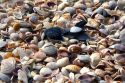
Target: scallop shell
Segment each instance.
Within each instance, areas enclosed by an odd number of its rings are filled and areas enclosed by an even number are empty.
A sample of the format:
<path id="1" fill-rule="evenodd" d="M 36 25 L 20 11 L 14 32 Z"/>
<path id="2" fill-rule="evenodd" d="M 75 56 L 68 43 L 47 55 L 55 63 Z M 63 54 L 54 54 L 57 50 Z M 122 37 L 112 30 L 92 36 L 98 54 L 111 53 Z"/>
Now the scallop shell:
<path id="1" fill-rule="evenodd" d="M 92 53 L 90 57 L 91 59 L 91 67 L 93 68 L 97 66 L 101 59 L 100 53 L 93 53 L 93 55 Z"/>
<path id="2" fill-rule="evenodd" d="M 82 48 L 80 46 L 73 44 L 74 45 L 70 45 L 68 48 L 68 51 L 72 53 L 81 53 L 82 52 Z"/>
<path id="3" fill-rule="evenodd" d="M 57 49 L 54 45 L 46 44 L 42 47 L 42 50 L 48 55 L 53 56 L 57 54 Z"/>
<path id="4" fill-rule="evenodd" d="M 58 68 L 58 64 L 57 66 L 56 62 L 50 62 L 46 64 L 46 68 L 47 67 L 53 70 L 53 69 L 57 69 Z"/>
<path id="5" fill-rule="evenodd" d="M 41 61 L 46 58 L 46 54 L 44 52 L 40 51 L 39 51 L 35 53 L 33 58 L 37 60 L 38 62 L 40 60 Z"/>
<path id="6" fill-rule="evenodd" d="M 15 68 L 15 66 L 16 62 L 14 58 L 10 58 L 2 60 L 1 65 L 1 72 L 6 74 L 11 73 L 12 73 L 12 72 Z"/>
<path id="7" fill-rule="evenodd" d="M 75 27 L 71 27 L 70 32 L 73 33 L 77 33 L 82 31 L 82 28 L 74 26 Z"/>
<path id="8" fill-rule="evenodd" d="M 20 69 L 19 71 L 18 69 L 18 80 L 25 82 L 23 83 L 28 83 L 28 79 L 26 71 Z"/>
<path id="9" fill-rule="evenodd" d="M 41 74 L 39 75 L 47 76 L 45 75 L 50 75 L 52 72 L 53 71 L 49 68 L 45 67 L 41 69 L 39 73 Z"/>
<path id="10" fill-rule="evenodd" d="M 5 47 L 7 44 L 7 42 L 2 40 L 0 40 L 0 48 Z"/>
<path id="11" fill-rule="evenodd" d="M 68 65 L 64 68 L 67 70 L 71 72 L 79 72 L 81 68 L 79 66 L 75 65 Z"/>
<path id="12" fill-rule="evenodd" d="M 63 67 L 69 64 L 69 58 L 68 57 L 64 57 L 64 58 L 57 60 L 57 63 L 58 67 Z"/>
<path id="13" fill-rule="evenodd" d="M 0 80 L 5 81 L 3 82 L 9 83 L 10 81 L 10 77 L 0 72 Z"/>

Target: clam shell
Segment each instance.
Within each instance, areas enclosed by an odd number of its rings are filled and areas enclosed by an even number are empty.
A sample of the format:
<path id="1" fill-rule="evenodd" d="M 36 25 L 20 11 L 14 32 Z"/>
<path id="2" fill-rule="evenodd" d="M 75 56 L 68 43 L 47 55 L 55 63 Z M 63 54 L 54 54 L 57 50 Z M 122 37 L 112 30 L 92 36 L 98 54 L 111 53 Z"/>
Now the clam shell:
<path id="1" fill-rule="evenodd" d="M 91 67 L 93 68 L 97 66 L 101 59 L 100 53 L 93 53 L 93 55 L 92 53 L 90 57 L 91 59 Z"/>
<path id="2" fill-rule="evenodd" d="M 80 46 L 73 44 L 74 45 L 70 45 L 68 48 L 68 51 L 72 53 L 81 53 L 82 52 L 82 48 Z"/>
<path id="3" fill-rule="evenodd" d="M 6 74 L 11 73 L 12 73 L 12 72 L 15 68 L 15 66 L 16 62 L 14 58 L 10 58 L 2 60 L 1 65 L 1 72 Z"/>
<path id="4" fill-rule="evenodd" d="M 81 74 L 84 74 L 90 72 L 90 69 L 86 67 L 83 67 L 80 71 Z"/>
<path id="5" fill-rule="evenodd" d="M 71 72 L 79 72 L 81 68 L 79 66 L 75 65 L 68 65 L 64 68 L 67 70 Z"/>
<path id="6" fill-rule="evenodd" d="M 57 49 L 54 45 L 46 44 L 42 47 L 42 50 L 48 55 L 53 56 L 57 54 Z"/>
<path id="7" fill-rule="evenodd" d="M 64 58 L 57 60 L 57 63 L 58 67 L 63 67 L 69 64 L 69 58 L 68 57 L 64 57 Z M 62 62 L 63 62 L 63 63 L 62 64 Z"/>
<path id="8" fill-rule="evenodd" d="M 109 1 L 108 6 L 109 4 L 109 8 L 113 10 L 114 9 L 116 8 L 117 4 L 117 2 L 115 1 Z"/>
<path id="9" fill-rule="evenodd" d="M 118 0 L 117 3 L 117 4 L 119 8 L 120 9 L 124 9 L 125 5 L 125 0 Z"/>
<path id="10" fill-rule="evenodd" d="M 28 83 L 28 79 L 26 71 L 20 69 L 19 71 L 18 69 L 18 80 L 25 82 L 23 83 Z"/>
<path id="11" fill-rule="evenodd" d="M 47 57 L 44 61 L 45 62 L 55 62 L 56 61 L 55 58 L 51 57 Z"/>
<path id="12" fill-rule="evenodd" d="M 46 54 L 44 52 L 40 51 L 39 51 L 35 53 L 33 58 L 39 61 L 40 60 L 41 61 L 46 58 Z"/>
<path id="13" fill-rule="evenodd" d="M 41 69 L 39 73 L 41 73 L 39 74 L 45 76 L 46 75 L 50 75 L 52 72 L 53 71 L 49 68 L 45 67 Z"/>
<path id="14" fill-rule="evenodd" d="M 32 23 L 37 23 L 38 21 L 38 16 L 34 15 L 33 15 L 29 17 L 29 21 Z"/>
<path id="15" fill-rule="evenodd" d="M 53 69 L 57 69 L 58 68 L 58 64 L 57 66 L 56 62 L 50 62 L 46 64 L 46 68 L 47 67 L 53 70 Z"/>
<path id="16" fill-rule="evenodd" d="M 90 55 L 77 55 L 77 58 L 81 61 L 85 62 L 89 62 L 90 60 Z"/>
<path id="17" fill-rule="evenodd" d="M 0 40 L 0 48 L 5 47 L 7 44 L 7 42 L 2 40 Z"/>
<path id="18" fill-rule="evenodd" d="M 0 80 L 5 81 L 3 82 L 9 83 L 10 81 L 10 77 L 0 72 Z"/>
<path id="19" fill-rule="evenodd" d="M 73 33 L 77 33 L 82 31 L 82 28 L 74 26 L 75 27 L 71 27 L 70 32 Z"/>

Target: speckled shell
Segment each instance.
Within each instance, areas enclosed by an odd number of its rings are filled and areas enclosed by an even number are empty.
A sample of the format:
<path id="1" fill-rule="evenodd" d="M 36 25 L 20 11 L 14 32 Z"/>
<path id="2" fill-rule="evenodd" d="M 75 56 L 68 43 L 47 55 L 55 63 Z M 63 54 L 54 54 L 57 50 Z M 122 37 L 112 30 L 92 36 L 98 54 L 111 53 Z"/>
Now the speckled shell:
<path id="1" fill-rule="evenodd" d="M 71 72 L 79 72 L 81 68 L 79 66 L 75 65 L 68 65 L 64 68 L 67 70 Z"/>
<path id="2" fill-rule="evenodd" d="M 58 68 L 58 64 L 57 66 L 56 62 L 50 62 L 46 64 L 46 68 L 47 67 L 53 70 L 53 69 L 57 69 Z"/>
<path id="3" fill-rule="evenodd" d="M 52 72 L 53 71 L 49 68 L 45 67 L 41 69 L 39 73 L 41 74 L 39 75 L 45 76 L 46 75 L 50 75 Z"/>
<path id="4" fill-rule="evenodd" d="M 10 58 L 2 60 L 1 65 L 1 72 L 7 74 L 12 73 L 12 72 L 15 68 L 15 66 L 16 62 L 14 58 Z"/>
<path id="5" fill-rule="evenodd" d="M 69 59 L 70 58 L 67 57 L 57 60 L 57 63 L 58 67 L 63 67 L 69 64 Z"/>

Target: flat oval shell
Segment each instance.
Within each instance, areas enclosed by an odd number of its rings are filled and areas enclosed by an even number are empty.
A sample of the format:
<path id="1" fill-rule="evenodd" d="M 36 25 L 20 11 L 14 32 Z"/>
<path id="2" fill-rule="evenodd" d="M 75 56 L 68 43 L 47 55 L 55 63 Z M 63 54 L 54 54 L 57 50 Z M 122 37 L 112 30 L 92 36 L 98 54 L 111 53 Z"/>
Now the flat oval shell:
<path id="1" fill-rule="evenodd" d="M 90 60 L 90 55 L 78 55 L 77 58 L 81 61 L 85 62 L 89 62 Z"/>
<path id="2" fill-rule="evenodd" d="M 70 58 L 67 57 L 57 60 L 57 63 L 58 67 L 63 67 L 69 64 L 69 59 Z"/>
<path id="3" fill-rule="evenodd" d="M 65 67 L 68 71 L 73 72 L 79 72 L 81 68 L 79 66 L 75 65 L 68 65 Z"/>
<path id="4" fill-rule="evenodd" d="M 50 75 L 52 72 L 53 71 L 49 68 L 45 67 L 40 70 L 40 75 L 46 76 L 44 75 Z"/>
<path id="5" fill-rule="evenodd" d="M 73 33 L 77 33 L 82 31 L 83 30 L 79 27 L 73 26 L 75 27 L 71 27 L 70 32 Z"/>
<path id="6" fill-rule="evenodd" d="M 51 69 L 57 69 L 58 68 L 58 64 L 57 66 L 56 62 L 50 62 L 46 64 L 46 68 L 47 67 Z"/>

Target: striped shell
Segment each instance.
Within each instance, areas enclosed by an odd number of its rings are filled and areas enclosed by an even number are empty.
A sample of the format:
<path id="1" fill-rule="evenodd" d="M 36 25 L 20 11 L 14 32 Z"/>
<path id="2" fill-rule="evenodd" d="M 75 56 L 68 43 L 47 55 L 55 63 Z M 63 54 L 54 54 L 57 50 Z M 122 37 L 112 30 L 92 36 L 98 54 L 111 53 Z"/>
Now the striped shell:
<path id="1" fill-rule="evenodd" d="M 12 73 L 12 72 L 15 68 L 15 66 L 16 62 L 14 58 L 10 58 L 2 60 L 1 65 L 1 72 L 6 74 L 11 73 Z"/>

